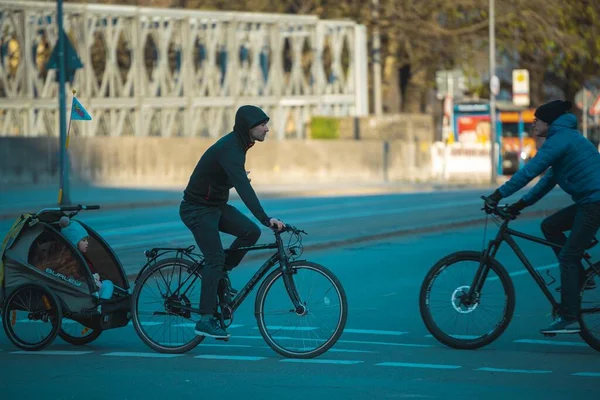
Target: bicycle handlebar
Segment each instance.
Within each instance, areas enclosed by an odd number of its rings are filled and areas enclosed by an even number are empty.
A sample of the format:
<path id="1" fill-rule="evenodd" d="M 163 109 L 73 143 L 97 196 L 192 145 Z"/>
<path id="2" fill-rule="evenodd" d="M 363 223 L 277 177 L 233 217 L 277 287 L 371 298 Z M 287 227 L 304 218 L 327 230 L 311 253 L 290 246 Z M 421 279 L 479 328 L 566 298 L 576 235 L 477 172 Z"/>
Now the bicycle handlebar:
<path id="1" fill-rule="evenodd" d="M 491 204 L 489 201 L 489 197 L 481 196 L 484 201 L 484 206 L 482 209 L 488 214 L 493 214 L 507 221 L 516 219 L 516 215 L 511 214 L 508 210 L 508 205 L 501 206 L 501 207 L 497 204 Z"/>
<path id="2" fill-rule="evenodd" d="M 35 215 L 39 215 L 43 214 L 47 212 L 57 211 L 62 212 L 78 212 L 84 210 L 96 210 L 100 209 L 100 205 L 80 205 L 82 204 L 75 206 L 64 206 L 52 208 L 45 208 L 37 212 Z"/>
<path id="3" fill-rule="evenodd" d="M 308 235 L 307 232 L 304 231 L 299 229 L 294 226 L 288 224 L 284 224 L 284 228 L 280 231 L 276 231 L 273 233 L 278 234 L 279 234 L 287 232 L 291 232 L 294 234 L 303 234 Z"/>

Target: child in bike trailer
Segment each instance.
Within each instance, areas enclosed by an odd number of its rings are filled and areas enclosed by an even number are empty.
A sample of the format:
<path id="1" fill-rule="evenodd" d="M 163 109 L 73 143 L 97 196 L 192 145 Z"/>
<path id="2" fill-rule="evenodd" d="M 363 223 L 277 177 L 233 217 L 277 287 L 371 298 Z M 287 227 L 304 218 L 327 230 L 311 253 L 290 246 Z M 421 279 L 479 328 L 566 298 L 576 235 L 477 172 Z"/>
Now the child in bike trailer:
<path id="1" fill-rule="evenodd" d="M 538 152 L 529 162 L 491 195 L 488 200 L 494 206 L 502 199 L 510 196 L 525 186 L 534 178 L 546 171 L 537 184 L 517 202 L 509 206 L 509 211 L 516 216 L 526 207 L 534 204 L 553 189 L 557 184 L 570 195 L 575 204 L 559 211 L 542 222 L 541 229 L 547 240 L 562 245 L 562 249 L 554 249 L 559 261 L 561 278 L 561 306 L 558 312 L 558 318 L 547 328 L 541 330 L 542 333 L 578 333 L 580 329 L 578 319 L 580 309 L 579 294 L 583 284 L 584 270 L 581 262 L 584 252 L 595 236 L 600 226 L 600 154 L 594 145 L 577 131 L 577 118 L 569 112 L 572 105 L 569 101 L 556 100 L 543 105 L 536 110 L 533 126 Z M 587 289 L 594 287 L 595 283 L 589 281 Z M 563 232 L 570 230 L 568 238 Z"/>
<path id="2" fill-rule="evenodd" d="M 81 253 L 92 273 L 97 287 L 99 291 L 99 297 L 103 299 L 111 299 L 114 289 L 114 285 L 112 281 L 108 280 L 101 280 L 99 275 L 92 263 L 86 255 L 89 246 L 88 237 L 88 233 L 82 225 L 77 222 L 66 217 L 62 217 L 60 221 L 61 232 Z"/>

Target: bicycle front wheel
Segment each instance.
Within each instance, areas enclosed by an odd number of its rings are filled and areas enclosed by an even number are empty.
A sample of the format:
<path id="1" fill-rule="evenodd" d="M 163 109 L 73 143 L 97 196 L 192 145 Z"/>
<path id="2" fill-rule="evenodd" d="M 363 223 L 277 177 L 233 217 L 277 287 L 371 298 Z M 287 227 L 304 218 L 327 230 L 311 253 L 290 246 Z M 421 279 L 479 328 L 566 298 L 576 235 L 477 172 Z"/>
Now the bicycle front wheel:
<path id="1" fill-rule="evenodd" d="M 589 346 L 600 352 L 600 284 L 600 277 L 591 269 L 585 282 L 583 287 L 588 286 L 588 289 L 582 289 L 581 296 L 581 309 L 579 318 L 581 330 L 580 335 Z M 600 266 L 595 266 L 595 269 L 600 269 Z"/>
<path id="2" fill-rule="evenodd" d="M 162 353 L 175 354 L 184 353 L 192 349 L 202 342 L 205 337 L 196 335 L 194 331 L 195 322 L 191 318 L 190 308 L 199 304 L 201 284 L 201 277 L 194 264 L 189 260 L 177 258 L 170 258 L 161 261 L 146 271 L 136 285 L 132 295 L 132 320 L 135 331 L 144 343 L 155 351 Z"/>
<path id="3" fill-rule="evenodd" d="M 476 298 L 470 303 L 466 298 L 480 263 L 482 252 L 466 251 L 451 254 L 438 261 L 430 270 L 421 287 L 419 303 L 421 316 L 427 328 L 434 338 L 447 346 L 458 349 L 476 349 L 490 344 L 500 336 L 508 326 L 513 315 L 515 304 L 514 288 L 510 277 L 504 268 L 494 259 L 490 259 L 490 268 L 480 293 L 476 293 Z"/>
<path id="4" fill-rule="evenodd" d="M 262 283 L 255 302 L 255 313 L 260 332 L 267 344 L 275 351 L 285 357 L 294 358 L 313 358 L 322 354 L 334 345 L 341 335 L 345 326 L 347 317 L 347 301 L 345 291 L 336 276 L 326 268 L 318 264 L 305 261 L 290 262 L 292 288 L 287 288 L 284 282 L 282 267 L 275 270 Z M 287 289 L 294 290 L 300 301 L 300 306 L 295 308 Z"/>

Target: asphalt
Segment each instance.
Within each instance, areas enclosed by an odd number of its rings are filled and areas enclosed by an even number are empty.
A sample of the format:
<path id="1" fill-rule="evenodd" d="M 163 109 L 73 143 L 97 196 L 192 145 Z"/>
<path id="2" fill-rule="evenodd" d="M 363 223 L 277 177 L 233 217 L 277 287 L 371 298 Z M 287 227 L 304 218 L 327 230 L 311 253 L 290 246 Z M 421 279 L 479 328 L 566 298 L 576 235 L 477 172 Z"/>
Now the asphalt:
<path id="1" fill-rule="evenodd" d="M 143 344 L 131 326 L 104 332 L 93 344 L 80 347 L 71 346 L 58 339 L 44 351 L 26 354 L 19 351 L 0 333 L 0 367 L 3 372 L 0 389 L 5 399 L 71 399 L 83 397 L 90 399 L 149 399 L 222 396 L 255 399 L 282 397 L 294 399 L 377 399 L 410 398 L 443 399 L 462 397 L 479 397 L 489 399 L 564 399 L 596 399 L 600 393 L 599 353 L 588 346 L 575 334 L 546 338 L 537 332 L 550 322 L 548 303 L 507 247 L 502 247 L 498 258 L 511 275 L 517 298 L 515 314 L 506 332 L 492 344 L 476 351 L 460 351 L 449 348 L 434 340 L 423 324 L 419 311 L 418 298 L 422 281 L 430 267 L 443 256 L 457 250 L 481 250 L 484 235 L 489 238 L 497 228 L 482 221 L 477 225 L 456 229 L 417 234 L 306 252 L 303 258 L 325 265 L 334 272 L 344 286 L 348 298 L 349 314 L 344 334 L 332 349 L 318 358 L 304 361 L 283 358 L 267 346 L 258 331 L 253 312 L 254 292 L 236 312 L 231 340 L 226 343 L 208 339 L 187 353 L 174 356 L 155 353 Z M 526 254 L 537 268 L 557 276 L 556 261 L 551 251 L 540 246 L 524 246 Z M 239 287 L 257 270 L 258 262 L 247 261 L 232 276 L 234 286 Z M 539 235 L 539 219 L 518 219 L 510 224 L 516 229 Z M 598 258 L 598 249 L 592 249 L 594 258 Z M 556 282 L 550 288 L 555 295 Z"/>

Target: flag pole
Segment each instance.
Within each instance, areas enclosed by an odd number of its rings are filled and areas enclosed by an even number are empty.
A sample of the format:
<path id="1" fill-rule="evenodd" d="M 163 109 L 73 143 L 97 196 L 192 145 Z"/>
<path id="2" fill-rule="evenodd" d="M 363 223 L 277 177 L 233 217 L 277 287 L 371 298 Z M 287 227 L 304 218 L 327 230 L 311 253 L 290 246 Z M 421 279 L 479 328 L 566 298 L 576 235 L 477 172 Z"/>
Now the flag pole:
<path id="1" fill-rule="evenodd" d="M 69 120 L 67 132 L 66 145 L 66 147 L 67 151 L 69 147 L 70 133 L 70 129 L 72 118 L 72 114 L 73 110 L 72 110 L 74 102 L 72 99 L 72 103 L 71 112 L 69 116 Z M 76 90 L 72 90 L 73 98 L 75 98 L 76 92 Z"/>
<path id="2" fill-rule="evenodd" d="M 72 99 L 71 113 L 70 111 L 65 143 L 65 148 L 62 173 L 61 174 L 60 184 L 59 195 L 58 201 L 59 205 L 62 205 L 62 201 L 66 179 L 65 178 L 66 175 L 67 177 L 69 164 L 68 159 L 68 152 L 70 136 L 70 129 L 72 118 L 73 101 Z M 72 90 L 73 98 L 74 98 L 77 90 Z"/>

